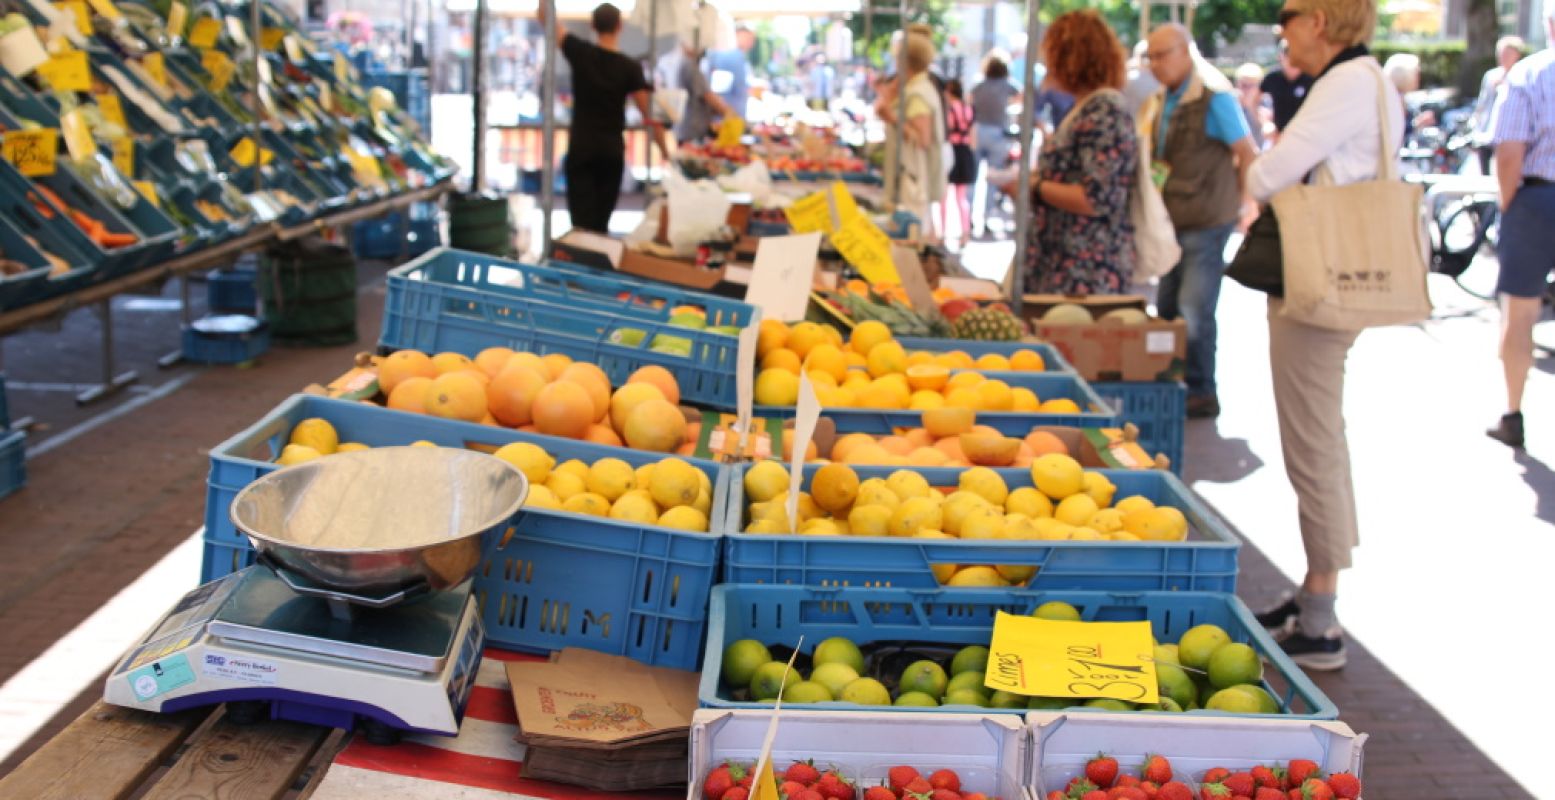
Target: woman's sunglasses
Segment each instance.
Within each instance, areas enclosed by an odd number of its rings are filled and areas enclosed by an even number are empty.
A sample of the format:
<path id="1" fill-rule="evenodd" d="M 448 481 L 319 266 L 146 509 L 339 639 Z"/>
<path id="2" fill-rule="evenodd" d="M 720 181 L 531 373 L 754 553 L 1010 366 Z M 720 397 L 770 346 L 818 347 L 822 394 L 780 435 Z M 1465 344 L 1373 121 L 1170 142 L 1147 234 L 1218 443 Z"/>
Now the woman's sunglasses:
<path id="1" fill-rule="evenodd" d="M 1290 9 L 1282 9 L 1279 13 L 1277 19 L 1277 23 L 1280 28 L 1286 27 L 1292 21 L 1306 12 L 1300 10 Z"/>

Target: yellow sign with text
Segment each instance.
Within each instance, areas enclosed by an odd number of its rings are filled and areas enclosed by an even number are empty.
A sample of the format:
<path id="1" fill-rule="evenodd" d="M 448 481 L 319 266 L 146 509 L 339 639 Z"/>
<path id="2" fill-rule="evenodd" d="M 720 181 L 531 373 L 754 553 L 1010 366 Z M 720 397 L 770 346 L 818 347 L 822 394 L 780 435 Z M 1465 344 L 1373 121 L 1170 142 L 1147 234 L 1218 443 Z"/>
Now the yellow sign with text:
<path id="1" fill-rule="evenodd" d="M 201 61 L 203 69 L 210 75 L 210 89 L 219 92 L 225 89 L 230 82 L 235 72 L 235 66 L 226 54 L 218 50 L 204 50 L 201 54 Z"/>
<path id="2" fill-rule="evenodd" d="M 266 27 L 261 29 L 260 40 L 261 48 L 266 51 L 273 51 L 280 47 L 287 34 L 286 30 L 277 28 Z"/>
<path id="3" fill-rule="evenodd" d="M 795 233 L 824 232 L 831 232 L 833 228 L 831 205 L 826 192 L 818 191 L 794 201 L 784 209 L 785 216 Z"/>
<path id="4" fill-rule="evenodd" d="M 890 253 L 890 239 L 867 217 L 859 212 L 843 218 L 840 226 L 830 234 L 832 244 L 847 262 L 854 266 L 868 282 L 898 284 L 902 283 Z"/>
<path id="5" fill-rule="evenodd" d="M 133 178 L 135 174 L 135 159 L 134 140 L 128 137 L 120 137 L 112 141 L 112 160 L 114 165 L 126 179 Z"/>
<path id="6" fill-rule="evenodd" d="M 740 117 L 732 115 L 724 118 L 720 124 L 716 142 L 717 146 L 726 148 L 738 146 L 745 131 L 745 121 Z"/>
<path id="7" fill-rule="evenodd" d="M 1135 703 L 1156 703 L 1160 700 L 1153 654 L 1154 641 L 1150 622 L 1087 622 L 1057 621 L 1000 612 L 996 615 L 984 685 L 989 688 L 1029 696 L 1076 698 L 1108 698 Z"/>
<path id="8" fill-rule="evenodd" d="M 188 39 L 189 44 L 197 48 L 209 48 L 215 44 L 221 32 L 221 24 L 217 19 L 210 17 L 202 17 L 195 22 L 189 34 Z"/>
<path id="9" fill-rule="evenodd" d="M 50 56 L 49 60 L 37 68 L 38 73 L 54 91 L 90 91 L 92 86 L 90 68 L 87 54 L 82 51 L 72 51 Z"/>
<path id="10" fill-rule="evenodd" d="M 142 66 L 151 77 L 155 81 L 165 89 L 168 85 L 164 58 L 162 53 L 152 53 L 145 56 L 141 62 Z"/>
<path id="11" fill-rule="evenodd" d="M 67 150 L 74 161 L 78 163 L 84 163 L 94 160 L 98 153 L 98 146 L 81 109 L 77 108 L 61 116 L 61 128 Z"/>
<path id="12" fill-rule="evenodd" d="M 5 133 L 0 141 L 3 157 L 25 176 L 36 177 L 53 175 L 56 169 L 59 135 L 59 130 L 50 128 L 12 131 Z"/>
<path id="13" fill-rule="evenodd" d="M 94 99 L 104 119 L 128 131 L 128 125 L 119 96 L 111 91 L 93 94 Z"/>
<path id="14" fill-rule="evenodd" d="M 77 31 L 83 35 L 92 35 L 93 31 L 89 10 L 84 0 L 64 0 L 64 2 L 58 2 L 54 4 L 58 10 L 75 20 Z"/>
<path id="15" fill-rule="evenodd" d="M 260 150 L 251 138 L 245 136 L 231 149 L 230 154 L 235 162 L 244 167 L 248 167 L 254 164 L 256 154 L 258 150 L 261 164 L 268 164 L 272 161 L 274 156 L 273 152 L 267 149 Z"/>

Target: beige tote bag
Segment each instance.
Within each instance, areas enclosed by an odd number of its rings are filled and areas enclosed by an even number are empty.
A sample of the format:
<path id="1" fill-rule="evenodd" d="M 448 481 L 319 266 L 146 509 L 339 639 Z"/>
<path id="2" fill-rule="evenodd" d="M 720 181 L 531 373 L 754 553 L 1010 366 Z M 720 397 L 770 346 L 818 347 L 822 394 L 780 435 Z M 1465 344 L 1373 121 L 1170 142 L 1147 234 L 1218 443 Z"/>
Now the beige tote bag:
<path id="1" fill-rule="evenodd" d="M 1340 186 L 1333 185 L 1325 167 L 1318 170 L 1319 184 L 1296 185 L 1279 193 L 1270 201 L 1280 226 L 1284 288 L 1283 315 L 1312 326 L 1335 330 L 1358 331 L 1368 327 L 1415 323 L 1430 316 L 1431 306 L 1427 293 L 1428 249 L 1422 204 L 1423 186 L 1400 181 L 1392 151 L 1382 71 L 1373 64 L 1378 82 L 1377 102 L 1381 140 L 1378 178 Z"/>

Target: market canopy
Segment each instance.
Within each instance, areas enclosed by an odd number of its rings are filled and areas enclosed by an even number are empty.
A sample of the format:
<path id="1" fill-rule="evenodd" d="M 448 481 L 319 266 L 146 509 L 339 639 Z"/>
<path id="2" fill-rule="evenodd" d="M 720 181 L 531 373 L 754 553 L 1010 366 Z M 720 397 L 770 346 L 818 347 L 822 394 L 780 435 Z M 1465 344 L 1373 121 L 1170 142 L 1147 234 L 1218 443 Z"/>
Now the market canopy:
<path id="1" fill-rule="evenodd" d="M 863 8 L 859 0 L 722 0 L 712 4 L 725 14 L 740 19 L 755 17 L 793 15 L 810 16 L 825 14 L 857 13 Z M 491 13 L 518 16 L 532 16 L 536 14 L 537 0 L 489 0 L 488 7 Z M 586 19 L 601 0 L 557 0 L 558 16 L 563 19 Z M 472 12 L 475 8 L 476 0 L 448 0 L 445 9 L 452 12 Z M 637 4 L 634 0 L 613 0 L 615 4 L 629 17 Z"/>

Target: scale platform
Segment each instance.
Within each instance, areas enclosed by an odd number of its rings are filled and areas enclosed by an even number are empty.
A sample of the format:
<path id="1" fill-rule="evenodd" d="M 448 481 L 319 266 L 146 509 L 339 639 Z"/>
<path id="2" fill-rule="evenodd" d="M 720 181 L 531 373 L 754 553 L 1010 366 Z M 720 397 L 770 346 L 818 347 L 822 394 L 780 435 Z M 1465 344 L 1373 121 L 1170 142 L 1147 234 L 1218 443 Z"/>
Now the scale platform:
<path id="1" fill-rule="evenodd" d="M 349 620 L 339 618 L 326 599 L 297 594 L 267 568 L 253 566 L 187 593 L 128 653 L 106 681 L 106 702 L 163 713 L 218 703 L 267 703 L 271 717 L 351 729 L 359 724 L 378 739 L 398 731 L 455 735 L 479 665 L 484 635 L 468 581 L 452 589 L 427 593 L 416 600 L 384 609 L 356 609 Z"/>

